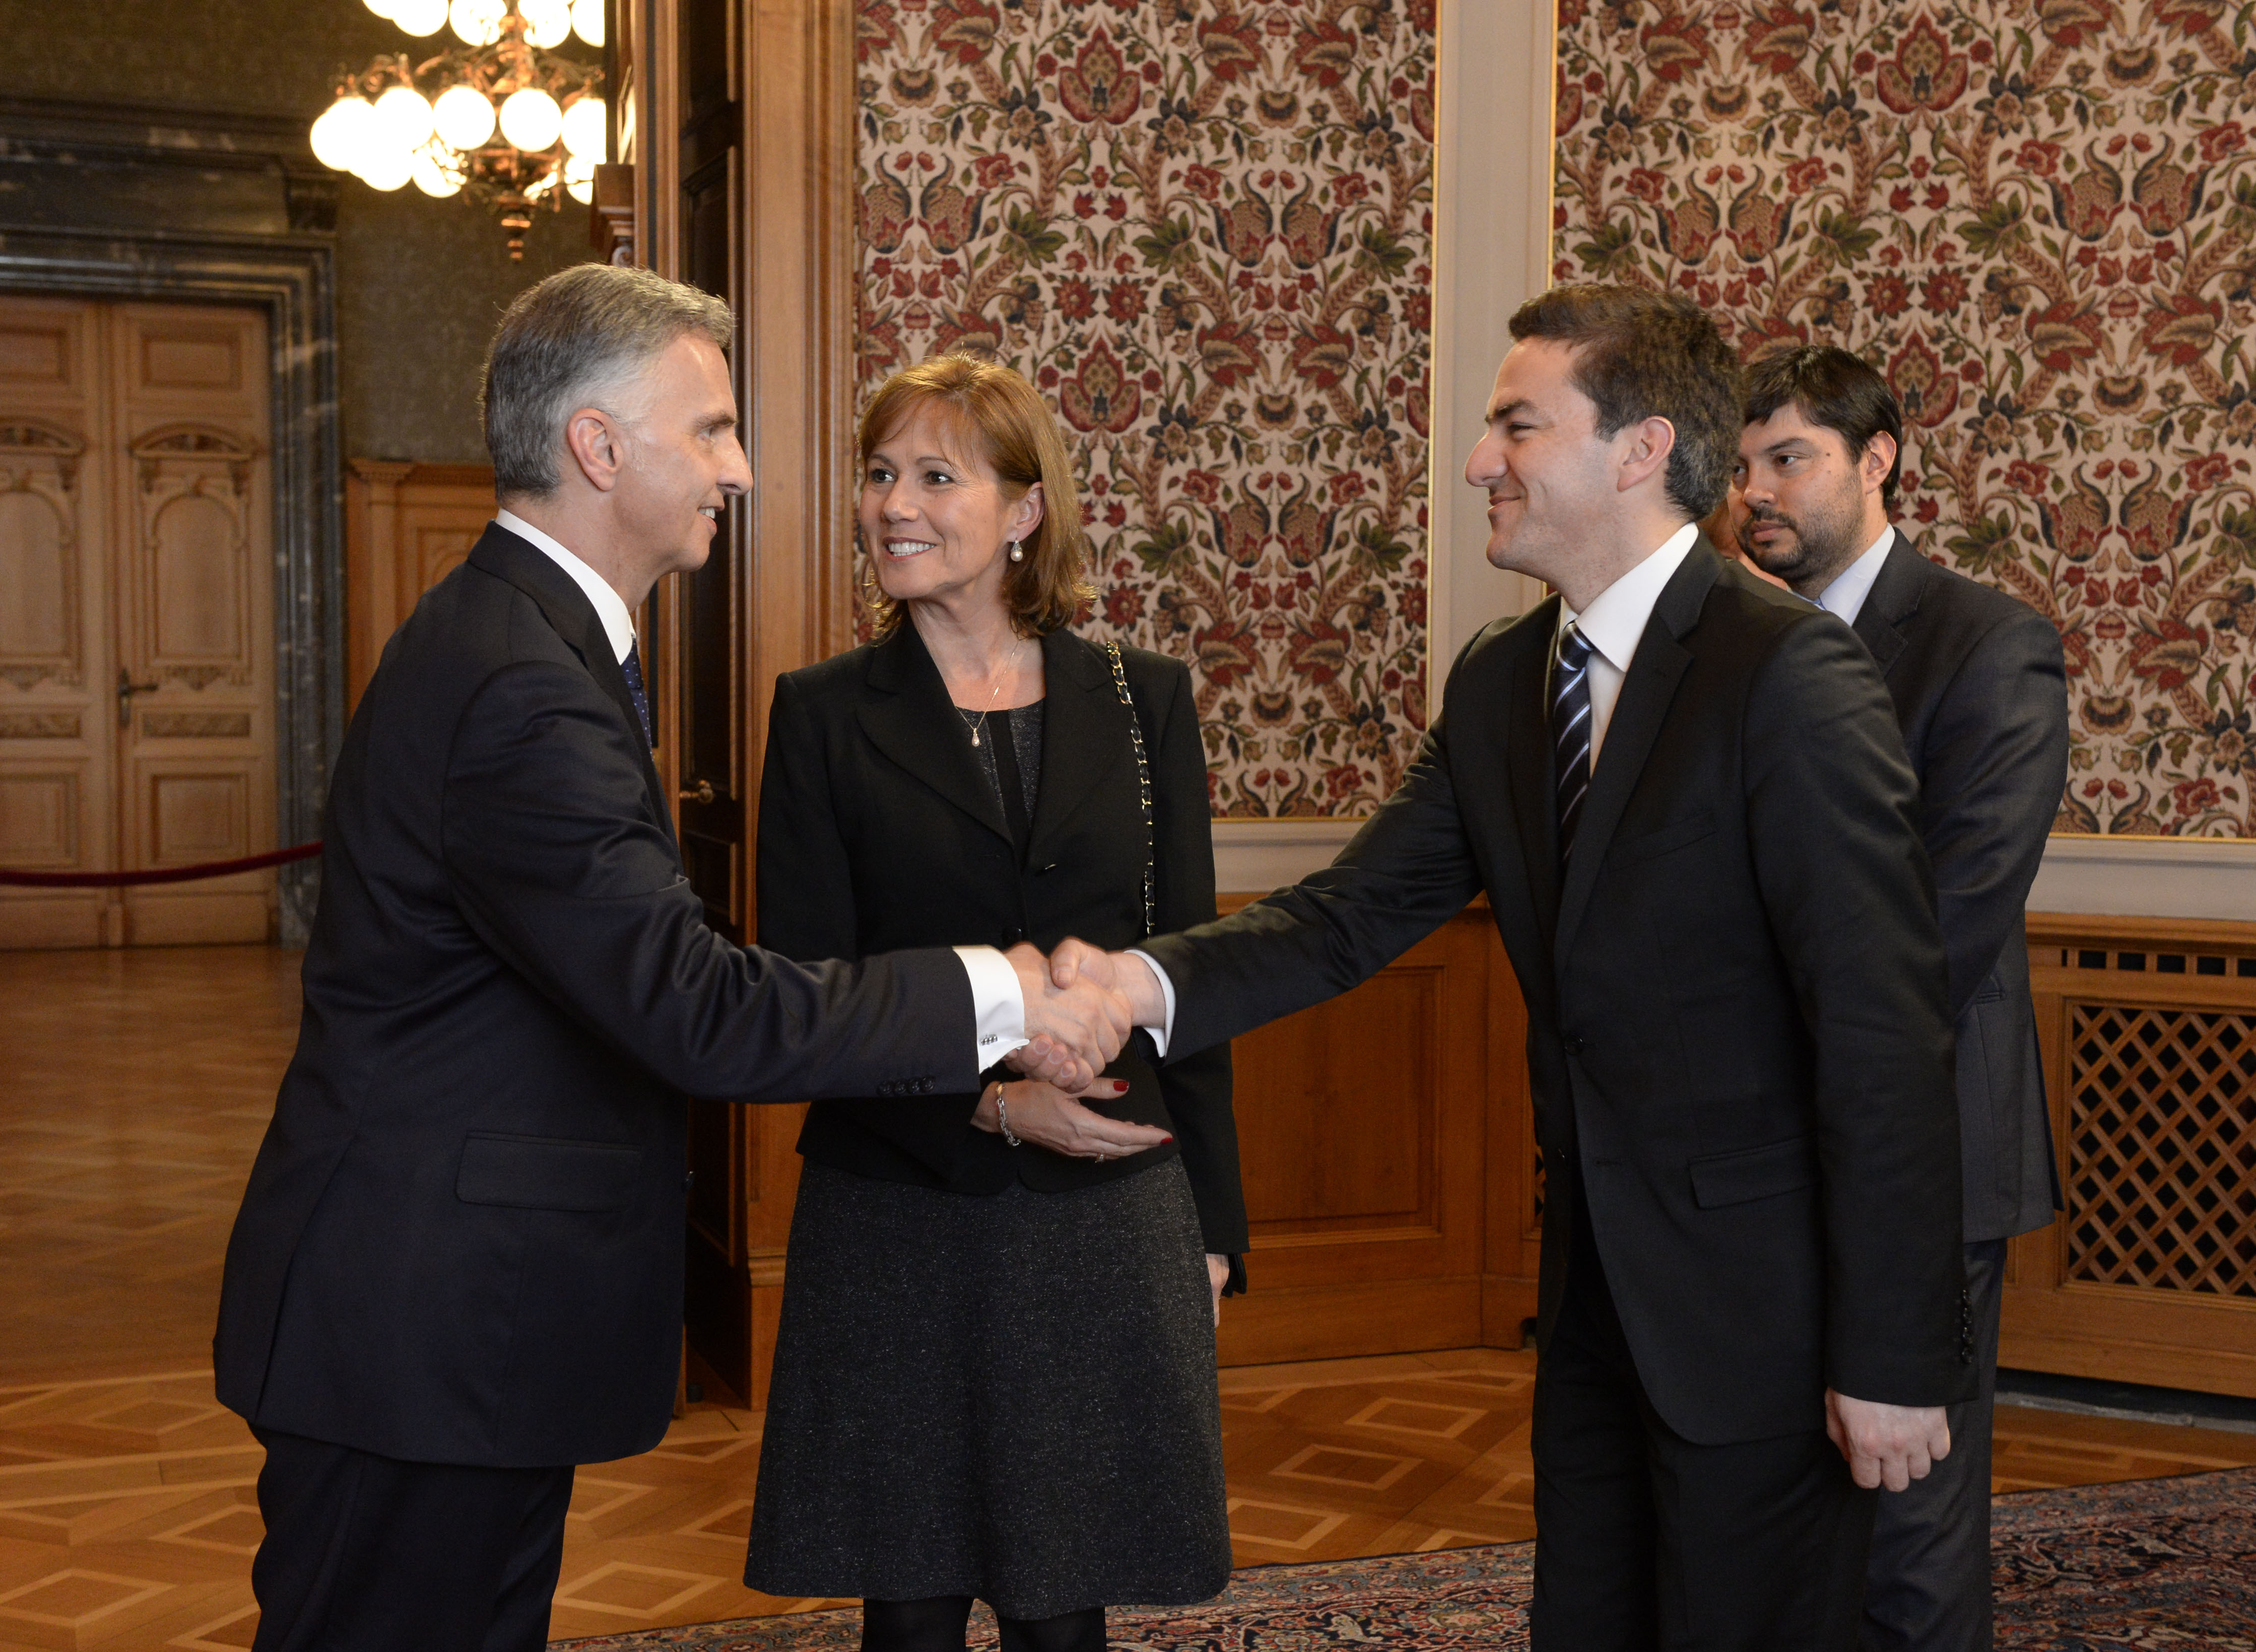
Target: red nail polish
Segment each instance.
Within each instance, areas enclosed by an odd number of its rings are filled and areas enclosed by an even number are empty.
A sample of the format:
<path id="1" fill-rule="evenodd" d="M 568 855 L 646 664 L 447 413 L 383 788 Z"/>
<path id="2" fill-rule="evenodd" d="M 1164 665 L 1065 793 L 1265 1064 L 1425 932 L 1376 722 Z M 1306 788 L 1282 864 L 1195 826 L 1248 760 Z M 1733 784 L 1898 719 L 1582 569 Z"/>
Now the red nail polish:
<path id="1" fill-rule="evenodd" d="M 1169 1145 L 1174 1143 L 1174 1138 L 1171 1135 L 1163 1138 L 1162 1145 Z"/>

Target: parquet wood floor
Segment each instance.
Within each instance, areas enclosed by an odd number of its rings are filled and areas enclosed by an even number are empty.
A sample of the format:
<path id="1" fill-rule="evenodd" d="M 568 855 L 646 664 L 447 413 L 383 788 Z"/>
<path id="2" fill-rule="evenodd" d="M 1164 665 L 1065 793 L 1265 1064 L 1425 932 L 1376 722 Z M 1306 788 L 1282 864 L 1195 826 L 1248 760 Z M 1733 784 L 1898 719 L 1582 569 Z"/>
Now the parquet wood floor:
<path id="1" fill-rule="evenodd" d="M 0 955 L 0 1648 L 211 1652 L 247 1647 L 257 1620 L 247 1573 L 261 1530 L 252 1492 L 261 1453 L 240 1421 L 213 1402 L 207 1349 L 224 1235 L 296 1030 L 295 955 L 234 949 Z M 1533 1534 L 1527 1441 L 1533 1354 L 1471 1351 L 1230 1370 L 1221 1374 L 1231 1525 L 1239 1564 L 1306 1561 L 1521 1538 Z M 737 1579 L 756 1476 L 761 1417 L 730 1405 L 696 1405 L 650 1454 L 580 1471 L 553 1623 L 559 1638 L 804 1608 L 743 1589 Z M 2256 1436 L 2011 1408 L 2000 1409 L 1996 1484 L 2000 1490 L 2153 1477 L 2256 1462 Z"/>

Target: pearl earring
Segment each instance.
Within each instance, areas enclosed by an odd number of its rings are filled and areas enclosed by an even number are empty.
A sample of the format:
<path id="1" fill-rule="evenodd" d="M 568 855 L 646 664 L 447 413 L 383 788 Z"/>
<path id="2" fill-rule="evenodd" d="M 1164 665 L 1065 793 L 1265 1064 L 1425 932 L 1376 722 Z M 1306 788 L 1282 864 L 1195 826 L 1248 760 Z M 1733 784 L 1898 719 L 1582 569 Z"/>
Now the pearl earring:
<path id="1" fill-rule="evenodd" d="M 1025 553 L 1018 540 L 1008 541 L 1008 558 L 1013 563 L 1022 563 L 1025 559 Z"/>

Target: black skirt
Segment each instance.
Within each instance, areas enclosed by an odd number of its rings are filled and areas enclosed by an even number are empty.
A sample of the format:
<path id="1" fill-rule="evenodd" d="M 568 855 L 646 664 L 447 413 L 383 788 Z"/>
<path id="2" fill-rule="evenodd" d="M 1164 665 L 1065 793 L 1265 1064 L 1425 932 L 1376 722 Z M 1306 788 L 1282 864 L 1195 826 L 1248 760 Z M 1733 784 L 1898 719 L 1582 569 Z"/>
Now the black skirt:
<path id="1" fill-rule="evenodd" d="M 745 1577 L 748 1585 L 773 1594 L 898 1599 L 971 1594 L 1009 1617 L 1035 1620 L 1096 1606 L 1202 1602 L 1224 1589 L 1230 1565 L 1211 1313 L 1200 1228 L 1181 1162 L 1170 1159 L 1132 1178 L 1068 1192 L 964 1195 L 865 1177 L 808 1162 L 798 1192 Z"/>

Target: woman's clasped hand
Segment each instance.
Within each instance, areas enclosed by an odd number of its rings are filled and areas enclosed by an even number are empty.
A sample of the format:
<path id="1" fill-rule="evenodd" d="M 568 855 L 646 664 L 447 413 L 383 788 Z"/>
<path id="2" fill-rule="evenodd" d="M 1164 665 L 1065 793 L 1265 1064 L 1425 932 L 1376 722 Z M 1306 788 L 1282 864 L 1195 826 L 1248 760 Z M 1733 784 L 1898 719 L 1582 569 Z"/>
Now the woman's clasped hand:
<path id="1" fill-rule="evenodd" d="M 1032 1079 L 988 1086 L 971 1118 L 976 1127 L 991 1134 L 1002 1134 L 1005 1120 L 1016 1140 L 1073 1157 L 1104 1162 L 1171 1143 L 1174 1137 L 1163 1128 L 1110 1119 L 1055 1086 Z M 1127 1093 L 1125 1081 L 1100 1078 L 1083 1095 L 1094 1098 L 1116 1098 Z"/>

